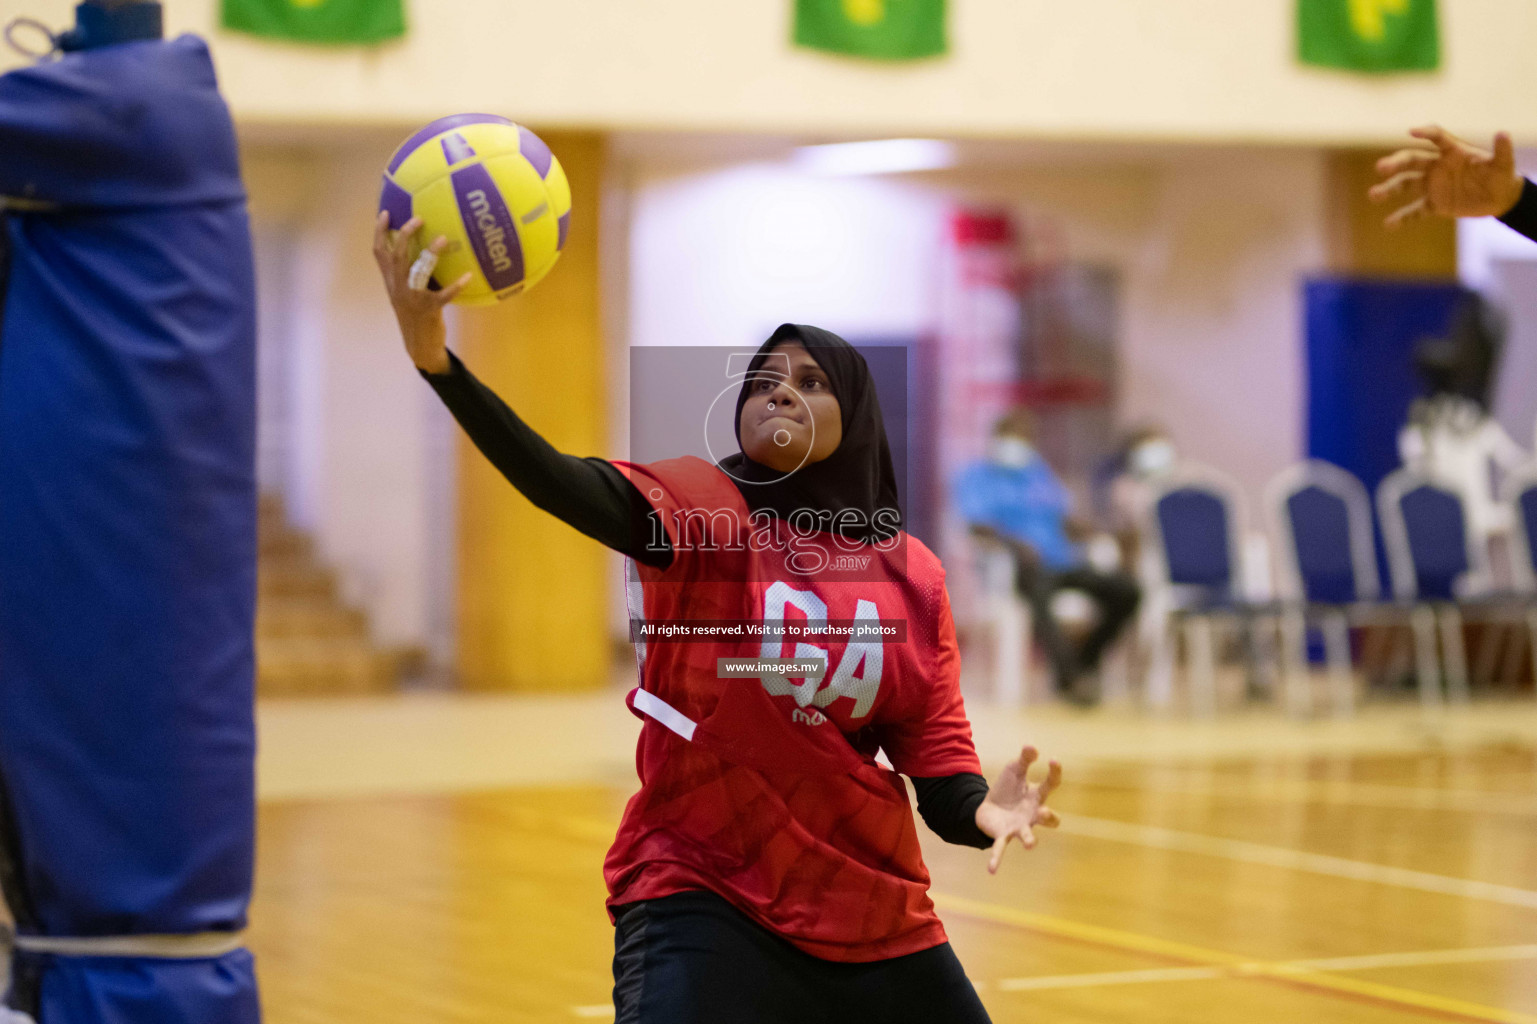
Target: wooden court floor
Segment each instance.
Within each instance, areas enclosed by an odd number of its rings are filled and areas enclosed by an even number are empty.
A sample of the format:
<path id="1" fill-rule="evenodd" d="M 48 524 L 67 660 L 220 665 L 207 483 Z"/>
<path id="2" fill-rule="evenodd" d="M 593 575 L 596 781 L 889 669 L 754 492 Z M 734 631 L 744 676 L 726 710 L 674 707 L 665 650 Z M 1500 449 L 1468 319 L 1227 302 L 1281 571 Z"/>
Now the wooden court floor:
<path id="1" fill-rule="evenodd" d="M 1071 763 L 1057 801 L 1065 826 L 1029 855 L 1013 849 L 998 877 L 988 877 L 981 854 L 924 837 L 934 892 L 954 944 L 996 1022 L 1360 1022 L 1457 1020 L 1537 1024 L 1537 743 L 1514 739 L 1464 749 L 1266 754 Z M 282 1024 L 420 1024 L 424 1022 L 565 1022 L 609 1019 L 611 932 L 603 911 L 600 864 L 629 788 L 617 778 L 574 785 L 537 784 L 485 791 L 266 800 L 261 808 L 258 879 L 251 926 L 269 1020 Z"/>

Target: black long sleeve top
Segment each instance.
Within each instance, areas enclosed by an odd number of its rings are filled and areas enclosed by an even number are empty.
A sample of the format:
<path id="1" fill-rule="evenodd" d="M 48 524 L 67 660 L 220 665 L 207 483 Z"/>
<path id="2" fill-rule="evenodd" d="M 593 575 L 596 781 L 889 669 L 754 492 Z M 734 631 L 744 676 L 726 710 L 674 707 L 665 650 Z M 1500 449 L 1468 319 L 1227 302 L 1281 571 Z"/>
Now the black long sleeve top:
<path id="1" fill-rule="evenodd" d="M 1537 187 L 1530 179 L 1524 180 L 1522 193 L 1514 207 L 1498 218 L 1502 222 L 1530 239 L 1537 240 Z"/>
<path id="2" fill-rule="evenodd" d="M 563 454 L 530 427 L 503 401 L 449 352 L 450 370 L 441 374 L 422 373 L 472 441 L 513 486 L 538 507 L 608 547 L 655 568 L 666 569 L 672 562 L 672 551 L 648 545 L 648 539 L 666 534 L 651 528 L 656 513 L 627 477 L 607 460 Z M 949 776 L 912 779 L 918 798 L 918 811 L 930 829 L 947 842 L 979 848 L 991 847 L 993 841 L 975 825 L 975 812 L 989 790 L 985 778 L 971 772 Z"/>

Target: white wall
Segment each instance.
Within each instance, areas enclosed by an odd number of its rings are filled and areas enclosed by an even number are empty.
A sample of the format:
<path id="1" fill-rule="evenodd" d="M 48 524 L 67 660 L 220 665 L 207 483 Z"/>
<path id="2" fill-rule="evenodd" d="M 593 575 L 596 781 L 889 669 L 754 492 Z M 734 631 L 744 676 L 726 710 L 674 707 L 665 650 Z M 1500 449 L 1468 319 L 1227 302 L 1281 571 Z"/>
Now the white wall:
<path id="1" fill-rule="evenodd" d="M 1537 290 L 1537 244 L 1491 218 L 1458 221 L 1458 252 L 1459 276 L 1465 284 L 1484 293 L 1503 310 L 1507 318 L 1507 333 L 1492 402 L 1495 416 L 1514 440 L 1531 451 L 1534 445 L 1534 423 L 1537 419 Z M 1517 152 L 1517 167 L 1529 178 L 1537 177 L 1537 151 L 1526 149 Z"/>
<path id="2" fill-rule="evenodd" d="M 1314 151 L 1246 150 L 1170 151 L 1128 162 L 1023 165 L 1011 171 L 958 171 L 906 179 L 817 179 L 769 162 L 689 173 L 636 171 L 632 204 L 629 339 L 631 344 L 753 344 L 783 320 L 816 323 L 849 335 L 921 334 L 936 326 L 939 241 L 948 210 L 958 197 L 1015 205 L 1022 219 L 1060 224 L 1066 258 L 1115 266 L 1122 282 L 1120 419 L 1128 423 L 1151 419 L 1165 423 L 1188 456 L 1220 467 L 1242 481 L 1255 503 L 1268 477 L 1301 456 L 1304 414 L 1301 279 L 1323 265 L 1323 157 Z"/>
<path id="3" fill-rule="evenodd" d="M 1530 255 L 1525 258 L 1496 261 L 1492 295 L 1506 313 L 1508 325 L 1492 402 L 1492 410 L 1496 418 L 1515 442 L 1530 453 L 1537 447 L 1537 260 Z"/>
<path id="4" fill-rule="evenodd" d="M 346 596 L 369 610 L 376 640 L 390 644 L 432 645 L 445 629 L 435 605 L 445 588 L 433 582 L 445 556 L 444 533 L 451 535 L 452 519 L 441 497 L 453 478 L 445 473 L 440 404 L 406 358 L 369 249 L 380 172 L 390 143 L 354 140 L 351 145 L 321 152 L 246 148 L 246 173 L 259 251 L 265 237 L 283 237 L 284 253 L 259 252 L 261 318 L 270 325 L 285 325 L 286 336 L 263 335 L 263 342 L 285 344 L 283 389 L 285 424 L 263 424 L 264 433 L 281 432 L 279 487 L 296 524 L 314 535 L 321 557 L 340 571 Z"/>
<path id="5" fill-rule="evenodd" d="M 1255 512 L 1265 481 L 1303 453 L 1305 412 L 1302 279 L 1324 267 L 1324 155 L 1315 149 L 1141 147 L 1027 166 L 1012 172 L 958 173 L 953 176 L 967 195 L 1014 204 L 1021 220 L 1045 221 L 1062 232 L 1054 243 L 1068 259 L 1114 266 L 1122 280 L 1119 420 L 1126 425 L 1155 420 L 1169 430 L 1185 456 L 1222 469 L 1243 484 Z"/>
<path id="6" fill-rule="evenodd" d="M 910 335 L 931 327 L 936 298 L 933 258 L 939 247 L 947 205 L 942 193 L 892 180 L 812 178 L 783 164 L 763 162 L 704 173 L 639 177 L 632 211 L 628 334 L 632 345 L 757 345 L 781 322 L 813 323 L 847 335 Z"/>
<path id="7" fill-rule="evenodd" d="M 219 0 L 171 0 L 166 6 L 170 28 L 208 34 L 215 43 L 222 82 L 238 116 L 249 123 L 413 123 L 459 110 L 487 108 L 540 126 L 818 132 L 837 134 L 928 133 L 1154 140 L 1352 142 L 1381 141 L 1429 118 L 1480 136 L 1502 127 L 1537 141 L 1537 62 L 1530 57 L 1537 31 L 1537 5 L 1510 0 L 1441 2 L 1444 66 L 1438 74 L 1376 78 L 1301 67 L 1294 61 L 1294 0 L 962 0 L 950 3 L 951 56 L 896 68 L 798 50 L 789 45 L 791 0 L 560 0 L 551 4 L 494 0 L 408 0 L 410 37 L 373 50 L 286 45 L 232 35 L 215 28 Z M 0 0 L 0 8 L 62 25 L 69 19 L 70 0 Z"/>
<path id="8" fill-rule="evenodd" d="M 1457 226 L 1458 274 L 1463 283 L 1478 290 L 1494 289 L 1497 285 L 1495 263 L 1504 260 L 1537 260 L 1537 244 L 1506 227 L 1494 218 L 1459 219 Z M 1529 178 L 1537 178 L 1537 149 L 1518 149 L 1516 153 L 1517 170 Z"/>
<path id="9" fill-rule="evenodd" d="M 1324 161 L 1318 154 L 1251 151 L 1204 156 L 1191 154 L 1163 167 L 1158 201 L 1128 270 L 1122 416 L 1126 421 L 1155 420 L 1166 423 L 1184 454 L 1225 471 L 1244 485 L 1255 514 L 1265 481 L 1304 454 L 1305 381 L 1302 279 L 1324 265 Z"/>

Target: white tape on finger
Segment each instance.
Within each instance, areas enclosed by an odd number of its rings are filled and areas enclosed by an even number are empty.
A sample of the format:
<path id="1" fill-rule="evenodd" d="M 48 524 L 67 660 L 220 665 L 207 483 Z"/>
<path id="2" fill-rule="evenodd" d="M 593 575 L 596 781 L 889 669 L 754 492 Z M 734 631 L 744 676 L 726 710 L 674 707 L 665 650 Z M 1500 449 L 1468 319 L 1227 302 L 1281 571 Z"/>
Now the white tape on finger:
<path id="1" fill-rule="evenodd" d="M 425 290 L 437 265 L 439 258 L 436 254 L 429 250 L 424 250 L 413 264 L 408 275 L 408 286 L 414 290 Z"/>

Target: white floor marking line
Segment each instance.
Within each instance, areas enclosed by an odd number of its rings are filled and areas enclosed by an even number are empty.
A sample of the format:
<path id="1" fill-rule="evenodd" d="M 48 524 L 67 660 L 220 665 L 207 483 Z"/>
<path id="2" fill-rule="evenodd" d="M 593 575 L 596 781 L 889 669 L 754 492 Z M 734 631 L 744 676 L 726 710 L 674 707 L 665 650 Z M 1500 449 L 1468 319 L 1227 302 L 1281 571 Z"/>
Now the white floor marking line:
<path id="1" fill-rule="evenodd" d="M 1163 849 L 1200 854 L 1244 862 L 1466 898 L 1537 910 L 1537 891 L 1441 875 L 1219 837 L 1077 815 L 1064 815 L 1060 830 L 1068 834 Z"/>
<path id="2" fill-rule="evenodd" d="M 1445 950 L 1437 951 L 1393 953 L 1295 961 L 1278 967 L 1295 967 L 1302 970 L 1363 970 L 1381 968 L 1425 966 L 1527 959 L 1537 959 L 1537 944 Z"/>
<path id="3" fill-rule="evenodd" d="M 1234 973 L 1232 969 L 1224 967 L 1185 967 L 1170 968 L 1001 979 L 995 986 L 1002 991 L 1023 991 L 1176 981 L 1212 980 L 1230 976 Z"/>
<path id="4" fill-rule="evenodd" d="M 1329 780 L 1260 779 L 1254 780 L 1206 779 L 1192 776 L 1171 785 L 1160 779 L 1155 788 L 1191 796 L 1255 803 L 1322 803 L 1327 805 L 1537 817 L 1537 795 L 1458 790 L 1417 789 L 1408 787 Z M 1140 792 L 1149 789 L 1148 784 L 1129 782 L 1090 782 L 1089 787 Z"/>
<path id="5" fill-rule="evenodd" d="M 1168 968 L 1000 979 L 995 986 L 1002 991 L 1027 991 L 1147 983 L 1212 980 L 1260 974 L 1301 974 L 1326 971 L 1343 971 L 1526 959 L 1537 959 L 1537 945 L 1512 946 L 1397 953 L 1266 963 L 1237 964 L 1232 966 Z"/>

